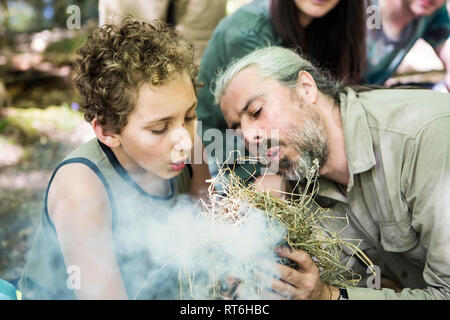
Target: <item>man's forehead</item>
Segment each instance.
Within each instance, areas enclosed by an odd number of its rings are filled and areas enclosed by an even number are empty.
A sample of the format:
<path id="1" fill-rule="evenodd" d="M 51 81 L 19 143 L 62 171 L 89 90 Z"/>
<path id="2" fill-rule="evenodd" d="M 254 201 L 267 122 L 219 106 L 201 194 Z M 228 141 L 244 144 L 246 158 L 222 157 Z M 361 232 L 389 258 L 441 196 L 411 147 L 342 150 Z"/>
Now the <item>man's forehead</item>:
<path id="1" fill-rule="evenodd" d="M 233 106 L 241 100 L 247 99 L 249 94 L 250 96 L 255 88 L 262 82 L 262 78 L 259 71 L 256 66 L 251 66 L 244 69 L 231 79 L 225 91 L 221 101 L 221 105 L 224 104 L 228 105 L 231 101 Z"/>
<path id="2" fill-rule="evenodd" d="M 249 83 L 256 82 L 260 81 L 262 77 L 260 71 L 258 67 L 254 65 L 252 65 L 245 68 L 235 75 L 231 81 L 230 80 L 230 85 L 234 82 L 242 82 Z"/>

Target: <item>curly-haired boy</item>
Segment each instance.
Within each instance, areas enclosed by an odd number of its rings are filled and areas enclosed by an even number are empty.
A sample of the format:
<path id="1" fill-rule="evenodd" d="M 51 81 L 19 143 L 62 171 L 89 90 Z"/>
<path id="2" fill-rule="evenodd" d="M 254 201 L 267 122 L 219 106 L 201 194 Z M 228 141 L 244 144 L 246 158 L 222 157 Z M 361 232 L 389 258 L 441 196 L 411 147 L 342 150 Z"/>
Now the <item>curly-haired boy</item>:
<path id="1" fill-rule="evenodd" d="M 119 26 L 105 25 L 96 29 L 79 51 L 80 56 L 74 63 L 74 82 L 82 97 L 81 109 L 95 131 L 96 137 L 68 155 L 57 167 L 49 183 L 45 196 L 41 221 L 19 286 L 26 299 L 120 299 L 133 298 L 151 268 L 151 258 L 145 250 L 135 248 L 136 240 L 145 242 L 145 226 L 149 217 L 159 214 L 174 201 L 176 195 L 186 193 L 197 196 L 208 174 L 207 166 L 203 165 L 203 170 L 189 162 L 195 135 L 197 98 L 195 93 L 197 68 L 194 63 L 192 46 L 168 27 L 158 22 L 149 23 L 126 17 Z"/>

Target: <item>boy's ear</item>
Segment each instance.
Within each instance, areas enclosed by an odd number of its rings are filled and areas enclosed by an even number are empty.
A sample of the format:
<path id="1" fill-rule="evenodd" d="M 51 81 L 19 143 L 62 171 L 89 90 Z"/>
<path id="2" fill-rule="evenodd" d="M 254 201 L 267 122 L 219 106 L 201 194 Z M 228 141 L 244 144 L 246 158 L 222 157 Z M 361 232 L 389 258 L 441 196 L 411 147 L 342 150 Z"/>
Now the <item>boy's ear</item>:
<path id="1" fill-rule="evenodd" d="M 96 135 L 99 140 L 104 144 L 111 148 L 115 148 L 120 146 L 120 141 L 119 136 L 118 134 L 110 133 L 104 130 L 98 123 L 96 118 L 94 118 L 91 122 L 91 124 Z"/>

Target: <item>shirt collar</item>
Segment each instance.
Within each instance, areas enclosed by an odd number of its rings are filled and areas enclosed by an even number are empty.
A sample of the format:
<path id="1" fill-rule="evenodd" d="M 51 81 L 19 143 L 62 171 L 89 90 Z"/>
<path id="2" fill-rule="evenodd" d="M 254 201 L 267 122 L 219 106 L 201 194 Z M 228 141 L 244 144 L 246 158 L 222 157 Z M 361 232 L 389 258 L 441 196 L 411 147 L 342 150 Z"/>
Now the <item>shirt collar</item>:
<path id="1" fill-rule="evenodd" d="M 350 175 L 350 179 L 347 190 L 348 193 L 353 186 L 354 180 L 354 175 L 365 172 L 373 168 L 376 163 L 373 147 L 372 137 L 368 123 L 367 115 L 360 101 L 357 93 L 352 88 L 346 88 L 345 93 L 340 93 L 340 107 L 346 150 L 347 157 Z"/>
<path id="2" fill-rule="evenodd" d="M 347 88 L 340 95 L 340 109 L 347 156 L 350 177 L 346 192 L 350 192 L 354 184 L 354 176 L 361 173 L 368 171 L 374 167 L 376 163 L 373 147 L 372 137 L 368 123 L 367 116 L 360 101 L 357 93 L 351 88 Z M 320 185 L 318 194 L 322 196 L 340 201 L 345 202 L 342 193 L 339 189 L 336 184 L 330 181 L 323 185 L 324 179 L 320 179 Z"/>

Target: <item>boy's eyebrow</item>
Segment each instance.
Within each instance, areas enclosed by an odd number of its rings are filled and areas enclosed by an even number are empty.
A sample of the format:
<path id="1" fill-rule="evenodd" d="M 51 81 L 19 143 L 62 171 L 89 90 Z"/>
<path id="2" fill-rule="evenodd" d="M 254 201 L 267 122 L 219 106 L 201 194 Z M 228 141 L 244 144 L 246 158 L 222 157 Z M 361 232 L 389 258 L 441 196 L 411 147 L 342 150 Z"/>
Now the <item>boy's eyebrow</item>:
<path id="1" fill-rule="evenodd" d="M 192 105 L 187 111 L 187 113 L 191 111 L 191 110 L 195 108 L 198 102 L 197 98 Z"/>
<path id="2" fill-rule="evenodd" d="M 173 119 L 175 117 L 171 116 L 168 116 L 170 117 L 167 117 L 159 119 L 151 120 L 145 123 L 147 124 L 144 125 L 147 125 L 159 122 L 168 121 Z M 189 112 L 196 106 L 198 101 L 196 99 L 192 106 L 186 111 Z"/>

